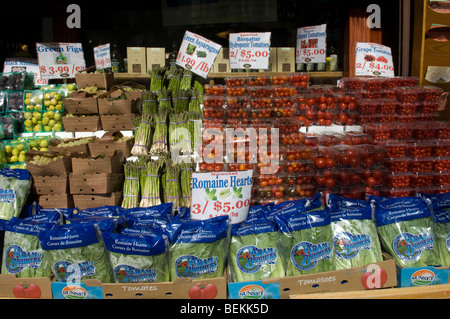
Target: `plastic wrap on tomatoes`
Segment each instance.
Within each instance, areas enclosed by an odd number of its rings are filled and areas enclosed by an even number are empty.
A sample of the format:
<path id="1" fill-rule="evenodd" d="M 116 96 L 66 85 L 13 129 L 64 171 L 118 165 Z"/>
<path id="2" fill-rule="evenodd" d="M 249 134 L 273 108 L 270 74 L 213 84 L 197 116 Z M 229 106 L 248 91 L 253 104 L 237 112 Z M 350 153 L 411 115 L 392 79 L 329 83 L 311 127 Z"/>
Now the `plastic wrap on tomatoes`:
<path id="1" fill-rule="evenodd" d="M 409 172 L 390 172 L 390 173 L 386 175 L 386 181 L 385 185 L 390 188 L 404 188 L 411 187 L 411 180 L 413 173 Z"/>
<path id="2" fill-rule="evenodd" d="M 393 76 L 395 77 L 386 78 L 384 82 L 383 83 L 383 88 L 386 89 L 391 89 L 402 86 L 403 84 L 403 77 L 397 76 Z"/>
<path id="3" fill-rule="evenodd" d="M 371 78 L 366 78 L 364 82 L 364 89 L 368 91 L 381 91 L 384 87 L 384 83 L 386 80 L 385 78 L 381 77 L 369 77 Z"/>
<path id="4" fill-rule="evenodd" d="M 342 145 L 333 146 L 336 151 L 334 157 L 336 161 L 337 166 L 341 168 L 348 168 L 353 169 L 361 167 L 361 162 L 360 151 L 361 147 L 356 146 Z"/>
<path id="5" fill-rule="evenodd" d="M 345 126 L 349 126 L 358 125 L 360 124 L 360 113 L 356 111 L 337 111 L 333 116 L 332 120 L 334 124 Z"/>
<path id="6" fill-rule="evenodd" d="M 293 86 L 297 88 L 299 90 L 304 90 L 308 88 L 309 84 L 309 75 L 306 73 L 297 72 L 289 74 L 288 74 L 287 78 L 288 84 Z"/>
<path id="7" fill-rule="evenodd" d="M 369 169 L 376 167 L 383 166 L 386 159 L 386 155 L 387 151 L 382 145 L 378 144 L 367 144 L 358 146 L 359 155 L 362 167 Z"/>
<path id="8" fill-rule="evenodd" d="M 381 190 L 381 196 L 392 197 L 396 198 L 403 197 L 408 197 L 415 196 L 416 194 L 416 190 L 411 187 L 405 187 L 399 188 L 393 187 L 395 188 L 387 187 L 386 187 Z"/>
<path id="9" fill-rule="evenodd" d="M 418 86 L 419 82 L 419 78 L 417 77 L 402 77 L 401 79 L 402 83 L 401 86 L 407 87 L 411 87 Z"/>
<path id="10" fill-rule="evenodd" d="M 441 140 L 450 140 L 450 123 L 446 121 L 437 121 L 435 122 L 434 122 L 437 128 L 436 137 L 436 139 Z"/>
<path id="11" fill-rule="evenodd" d="M 365 78 L 361 77 L 345 77 L 347 78 L 342 78 L 343 88 L 352 91 L 359 90 L 363 89 L 364 83 Z"/>
<path id="12" fill-rule="evenodd" d="M 205 96 L 220 96 L 224 95 L 226 88 L 224 85 L 209 84 L 205 84 L 204 87 L 205 92 Z"/>
<path id="13" fill-rule="evenodd" d="M 337 151 L 332 147 L 324 147 L 320 146 L 317 152 L 310 155 L 312 155 L 311 161 L 312 160 L 313 162 L 313 166 L 316 170 L 320 171 L 332 169 L 336 167 L 337 163 L 336 164 Z"/>
<path id="14" fill-rule="evenodd" d="M 348 187 L 352 186 L 359 187 L 362 185 L 362 169 L 344 169 L 340 168 L 336 170 L 336 172 L 335 179 L 339 186 L 344 187 Z"/>
<path id="15" fill-rule="evenodd" d="M 345 134 L 337 132 L 325 132 L 318 134 L 319 144 L 321 146 L 331 146 L 343 144 L 345 143 L 344 141 L 346 137 L 345 138 Z"/>
<path id="16" fill-rule="evenodd" d="M 249 102 L 249 105 L 251 109 L 267 109 L 271 110 L 274 104 L 273 102 L 273 98 L 269 97 L 254 97 L 256 98 L 251 98 Z"/>
<path id="17" fill-rule="evenodd" d="M 302 126 L 301 122 L 294 118 L 278 118 L 273 121 L 274 127 L 279 129 L 280 134 L 285 133 L 295 133 L 299 131 Z"/>
<path id="18" fill-rule="evenodd" d="M 224 106 L 225 102 L 225 97 L 223 96 L 204 96 L 203 101 L 203 106 L 206 107 L 219 108 Z"/>
<path id="19" fill-rule="evenodd" d="M 278 85 L 282 86 L 288 84 L 288 76 L 286 75 L 272 75 L 271 78 L 271 83 L 276 86 Z"/>
<path id="20" fill-rule="evenodd" d="M 409 172 L 409 170 L 410 164 L 412 159 L 408 157 L 404 157 L 400 158 L 391 158 L 388 160 L 386 160 L 385 165 L 390 171 L 395 172 Z"/>
<path id="21" fill-rule="evenodd" d="M 247 85 L 250 86 L 262 86 L 269 85 L 270 83 L 270 77 L 268 76 L 263 75 L 259 75 L 257 76 L 249 76 L 247 79 Z"/>
<path id="22" fill-rule="evenodd" d="M 436 162 L 436 158 L 430 157 L 432 158 L 420 158 L 412 159 L 409 165 L 409 170 L 414 173 L 429 173 L 434 172 L 435 162 Z"/>
<path id="23" fill-rule="evenodd" d="M 286 161 L 282 160 L 280 164 L 282 167 L 282 172 L 290 174 L 301 174 L 305 173 L 307 174 L 313 171 L 312 162 L 311 160 L 302 160 Z"/>
<path id="24" fill-rule="evenodd" d="M 231 87 L 242 87 L 246 85 L 247 83 L 246 78 L 244 77 L 225 77 L 224 79 L 226 86 Z"/>
<path id="25" fill-rule="evenodd" d="M 425 140 L 421 141 L 415 141 L 410 143 L 410 147 L 408 149 L 408 156 L 412 158 L 426 158 L 433 157 L 435 153 L 435 149 L 437 145 L 436 141 L 430 141 Z"/>
<path id="26" fill-rule="evenodd" d="M 395 89 L 396 97 L 399 102 L 418 102 L 422 90 L 421 87 L 409 87 L 404 86 L 396 88 Z"/>
<path id="27" fill-rule="evenodd" d="M 443 92 L 443 89 L 435 86 L 423 86 L 421 91 L 420 94 L 420 100 L 423 101 L 433 102 L 438 101 L 440 97 Z"/>
<path id="28" fill-rule="evenodd" d="M 373 140 L 371 138 L 368 134 L 362 132 L 348 131 L 342 135 L 342 143 L 348 145 L 358 145 L 369 144 L 373 144 Z"/>
<path id="29" fill-rule="evenodd" d="M 272 86 L 268 85 L 264 86 L 248 86 L 247 89 L 247 93 L 250 98 L 255 98 L 272 97 L 274 94 L 274 89 Z"/>
<path id="30" fill-rule="evenodd" d="M 434 151 L 434 156 L 437 157 L 441 157 L 443 158 L 450 157 L 450 141 L 446 140 L 438 140 L 437 139 L 436 144 Z"/>

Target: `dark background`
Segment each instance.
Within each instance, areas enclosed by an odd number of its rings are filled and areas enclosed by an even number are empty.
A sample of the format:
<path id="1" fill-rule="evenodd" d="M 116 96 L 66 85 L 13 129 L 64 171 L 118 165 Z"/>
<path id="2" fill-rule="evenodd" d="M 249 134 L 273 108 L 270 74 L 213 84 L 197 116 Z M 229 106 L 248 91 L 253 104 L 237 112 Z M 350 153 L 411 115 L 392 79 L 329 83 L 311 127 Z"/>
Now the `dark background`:
<path id="1" fill-rule="evenodd" d="M 94 65 L 93 47 L 103 44 L 116 42 L 123 57 L 126 57 L 126 46 L 165 47 L 167 53 L 178 48 L 186 30 L 199 34 L 226 47 L 229 40 L 215 35 L 223 31 L 240 32 L 272 32 L 271 43 L 272 47 L 296 47 L 296 28 L 327 23 L 327 43 L 336 47 L 341 53 L 345 49 L 344 34 L 350 8 L 360 8 L 365 10 L 370 3 L 380 4 L 383 35 L 383 44 L 391 47 L 395 62 L 397 58 L 399 38 L 399 0 L 352 0 L 348 1 L 324 0 L 305 1 L 285 0 L 248 0 L 244 1 L 208 0 L 199 0 L 113 1 L 83 1 L 10 1 L 2 3 L 2 17 L 0 21 L 0 62 L 3 66 L 4 58 L 16 56 L 22 44 L 27 44 L 30 56 L 36 57 L 35 42 L 82 42 L 85 53 L 86 66 Z M 65 11 L 70 3 L 78 4 L 81 9 L 81 29 L 69 29 L 66 25 L 67 18 L 70 14 Z M 173 10 L 183 13 L 181 17 L 173 14 Z"/>

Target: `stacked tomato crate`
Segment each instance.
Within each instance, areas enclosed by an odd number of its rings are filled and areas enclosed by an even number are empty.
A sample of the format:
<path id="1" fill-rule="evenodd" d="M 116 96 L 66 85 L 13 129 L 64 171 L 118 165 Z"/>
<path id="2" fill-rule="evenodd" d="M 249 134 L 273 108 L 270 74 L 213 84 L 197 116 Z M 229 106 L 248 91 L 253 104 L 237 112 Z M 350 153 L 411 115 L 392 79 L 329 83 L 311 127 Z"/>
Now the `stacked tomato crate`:
<path id="1" fill-rule="evenodd" d="M 359 104 L 360 116 L 360 122 L 364 130 L 376 144 L 384 147 L 387 151 L 385 165 L 388 170 L 385 180 L 384 186 L 381 190 L 382 195 L 394 197 L 407 196 L 413 196 L 418 192 L 447 192 L 450 188 L 448 166 L 449 161 L 448 154 L 450 143 L 447 134 L 450 128 L 447 122 L 436 121 L 442 90 L 436 87 L 424 87 L 418 85 L 418 79 L 413 77 L 395 77 L 393 78 L 348 78 L 343 81 L 345 89 L 361 94 L 361 100 Z"/>

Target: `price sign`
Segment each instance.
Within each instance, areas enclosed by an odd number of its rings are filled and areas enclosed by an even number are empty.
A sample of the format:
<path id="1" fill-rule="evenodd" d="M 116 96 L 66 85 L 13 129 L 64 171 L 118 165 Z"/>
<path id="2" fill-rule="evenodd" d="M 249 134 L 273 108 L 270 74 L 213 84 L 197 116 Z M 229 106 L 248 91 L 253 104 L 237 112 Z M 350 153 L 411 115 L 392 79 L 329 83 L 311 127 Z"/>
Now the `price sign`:
<path id="1" fill-rule="evenodd" d="M 250 207 L 253 169 L 248 171 L 228 172 L 193 173 L 191 183 L 192 193 L 191 218 L 197 220 L 202 220 L 224 215 L 228 215 L 232 223 L 239 223 L 246 219 Z"/>
<path id="2" fill-rule="evenodd" d="M 25 58 L 9 58 L 5 59 L 3 71 L 4 73 L 13 72 L 20 72 L 24 71 L 34 73 L 34 81 L 35 85 L 47 85 L 47 80 L 41 79 L 39 69 L 39 65 L 37 59 Z"/>
<path id="3" fill-rule="evenodd" d="M 326 23 L 321 25 L 305 27 L 297 29 L 297 35 L 296 58 L 296 63 L 326 63 Z"/>
<path id="4" fill-rule="evenodd" d="M 356 72 L 356 76 L 375 76 L 394 77 L 394 69 L 391 49 L 389 47 L 378 44 L 372 43 L 368 43 L 358 42 L 356 48 L 356 63 L 355 68 Z"/>
<path id="5" fill-rule="evenodd" d="M 210 70 L 219 51 L 222 46 L 192 32 L 186 31 L 176 59 L 176 64 L 186 69 L 190 70 L 194 73 L 205 78 L 206 78 Z"/>
<path id="6" fill-rule="evenodd" d="M 98 70 L 100 69 L 111 68 L 110 48 L 110 44 L 108 43 L 103 45 L 95 47 L 94 46 L 93 52 L 94 50 L 94 56 L 96 68 Z"/>
<path id="7" fill-rule="evenodd" d="M 41 78 L 47 80 L 51 79 L 74 78 L 76 73 L 83 71 L 86 68 L 83 51 L 81 43 L 36 43 L 36 47 L 39 64 L 39 67 Z"/>
<path id="8" fill-rule="evenodd" d="M 268 69 L 269 65 L 270 44 L 271 32 L 266 32 L 264 33 L 231 33 L 229 36 L 229 46 L 230 50 L 229 54 L 230 58 L 230 69 Z"/>

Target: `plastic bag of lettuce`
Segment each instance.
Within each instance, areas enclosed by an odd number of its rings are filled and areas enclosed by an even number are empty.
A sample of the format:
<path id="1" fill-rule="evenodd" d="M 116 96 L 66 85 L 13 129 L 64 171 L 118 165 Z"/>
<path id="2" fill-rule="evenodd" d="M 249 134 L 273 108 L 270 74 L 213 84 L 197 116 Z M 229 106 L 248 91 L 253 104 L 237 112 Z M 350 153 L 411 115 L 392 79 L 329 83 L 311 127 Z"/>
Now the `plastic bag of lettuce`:
<path id="1" fill-rule="evenodd" d="M 169 242 L 169 266 L 172 282 L 176 277 L 201 279 L 214 278 L 223 276 L 228 252 L 230 232 L 229 221 L 228 216 L 221 216 L 203 220 L 191 220 L 185 221 L 179 220 L 166 226 L 163 232 L 168 236 Z"/>
<path id="2" fill-rule="evenodd" d="M 404 267 L 412 267 L 435 266 L 440 265 L 440 260 L 433 228 L 434 227 L 430 211 L 426 203 L 422 198 L 416 197 L 404 197 L 396 198 L 377 196 L 369 196 L 370 201 L 373 206 L 377 230 L 383 249 L 391 255 L 399 266 Z"/>
<path id="3" fill-rule="evenodd" d="M 131 232 L 126 228 L 120 233 L 109 232 L 107 231 L 102 233 L 102 237 L 109 256 L 115 281 L 119 283 L 163 282 L 170 281 L 170 276 L 166 253 L 166 246 L 164 237 L 161 228 L 153 227 L 149 226 L 138 229 L 134 228 Z"/>
<path id="4" fill-rule="evenodd" d="M 42 266 L 50 268 L 55 276 L 57 281 L 64 282 L 83 282 L 87 279 L 98 279 L 105 283 L 113 283 L 113 276 L 111 266 L 103 243 L 100 239 L 95 224 L 91 223 L 81 224 L 76 223 L 63 225 L 55 229 L 39 233 L 39 240 L 44 251 L 42 262 Z"/>
<path id="5" fill-rule="evenodd" d="M 29 173 L 26 169 L 10 169 L 4 168 L 0 170 L 0 219 L 10 220 L 13 217 L 19 217 L 19 216 L 28 196 L 32 183 L 31 177 Z"/>
<path id="6" fill-rule="evenodd" d="M 5 222 L 4 225 L 5 232 L 4 237 L 4 242 L 2 258 L 3 262 L 2 267 L 2 274 L 14 274 L 19 278 L 46 277 L 51 274 L 50 268 L 42 264 L 43 256 L 43 250 L 39 241 L 38 234 L 55 228 L 59 225 L 50 219 L 42 218 L 42 215 L 37 215 L 38 218 L 23 218 L 25 219 L 13 218 Z"/>
<path id="7" fill-rule="evenodd" d="M 435 228 L 434 230 L 437 242 L 438 249 L 440 257 L 441 265 L 444 267 L 450 267 L 450 193 L 444 193 L 442 194 L 420 194 L 421 197 L 429 200 L 429 207 L 431 211 L 432 216 L 435 223 Z"/>
<path id="8" fill-rule="evenodd" d="M 347 198 L 334 194 L 327 195 L 327 204 L 330 209 L 331 215 L 331 225 L 333 233 L 333 237 L 335 254 L 335 269 L 338 270 L 361 266 L 382 261 L 382 253 L 375 223 L 372 217 L 372 207 L 368 201 Z"/>
<path id="9" fill-rule="evenodd" d="M 228 261 L 230 272 L 234 282 L 258 280 L 285 277 L 285 271 L 277 246 L 279 233 L 276 225 L 264 216 L 270 212 L 272 204 L 251 207 L 247 219 L 241 223 L 233 224 L 231 234 L 230 249 Z"/>

